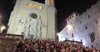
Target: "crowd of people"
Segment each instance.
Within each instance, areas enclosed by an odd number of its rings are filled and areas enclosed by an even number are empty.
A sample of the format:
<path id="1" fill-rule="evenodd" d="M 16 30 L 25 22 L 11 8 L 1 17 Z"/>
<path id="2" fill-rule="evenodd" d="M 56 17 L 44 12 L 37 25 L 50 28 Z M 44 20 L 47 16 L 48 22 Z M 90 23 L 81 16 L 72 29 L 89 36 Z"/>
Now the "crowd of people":
<path id="1" fill-rule="evenodd" d="M 15 52 L 100 52 L 99 50 L 95 48 L 94 50 L 94 48 L 90 48 L 86 47 L 81 44 L 71 44 L 67 42 L 61 42 L 46 40 L 34 40 L 30 39 L 26 39 L 21 41 L 20 40 L 19 44 L 18 44 Z"/>

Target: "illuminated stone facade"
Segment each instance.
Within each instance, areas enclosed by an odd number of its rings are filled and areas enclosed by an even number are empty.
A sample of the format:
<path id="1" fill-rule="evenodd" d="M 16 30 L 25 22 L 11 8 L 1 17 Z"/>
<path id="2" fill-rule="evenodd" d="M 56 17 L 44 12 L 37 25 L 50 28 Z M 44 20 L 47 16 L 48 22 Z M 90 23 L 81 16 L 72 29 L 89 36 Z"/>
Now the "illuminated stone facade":
<path id="1" fill-rule="evenodd" d="M 62 31 L 66 31 L 62 34 L 66 33 L 67 37 L 67 39 L 72 40 L 78 41 L 82 41 L 83 43 L 83 45 L 87 46 L 85 47 L 89 47 L 93 46 L 99 49 L 100 49 L 100 2 L 99 0 L 96 4 L 92 5 L 93 6 L 89 9 L 87 9 L 87 11 L 81 14 L 74 13 L 68 17 L 66 21 L 67 21 L 67 25 L 71 25 L 73 27 L 69 32 L 67 26 L 63 29 L 66 29 Z"/>
<path id="2" fill-rule="evenodd" d="M 12 12 L 10 17 L 8 27 L 9 25 L 8 32 L 10 34 L 15 34 L 22 35 L 23 34 L 25 38 L 41 39 L 51 39 L 55 40 L 55 30 L 56 32 L 55 25 L 55 18 L 56 10 L 53 4 L 49 4 L 47 3 L 51 1 L 49 0 L 45 0 L 45 4 L 34 1 L 28 0 L 17 0 L 16 4 L 13 11 Z"/>

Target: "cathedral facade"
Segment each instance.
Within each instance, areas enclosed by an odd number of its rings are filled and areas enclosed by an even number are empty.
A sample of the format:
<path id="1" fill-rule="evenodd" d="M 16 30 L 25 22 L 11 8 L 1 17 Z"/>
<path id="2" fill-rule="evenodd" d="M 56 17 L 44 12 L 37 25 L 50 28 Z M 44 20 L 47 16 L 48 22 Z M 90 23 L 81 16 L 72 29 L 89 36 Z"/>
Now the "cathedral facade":
<path id="1" fill-rule="evenodd" d="M 54 6 L 54 0 L 44 0 L 45 3 L 41 3 L 33 0 L 17 0 L 15 5 L 14 9 L 11 14 L 8 25 L 9 26 L 8 31 L 7 33 L 10 34 L 24 35 L 24 38 L 40 39 L 51 39 L 55 40 L 55 31 L 56 33 L 55 23 L 56 21 L 55 20 L 56 10 Z"/>

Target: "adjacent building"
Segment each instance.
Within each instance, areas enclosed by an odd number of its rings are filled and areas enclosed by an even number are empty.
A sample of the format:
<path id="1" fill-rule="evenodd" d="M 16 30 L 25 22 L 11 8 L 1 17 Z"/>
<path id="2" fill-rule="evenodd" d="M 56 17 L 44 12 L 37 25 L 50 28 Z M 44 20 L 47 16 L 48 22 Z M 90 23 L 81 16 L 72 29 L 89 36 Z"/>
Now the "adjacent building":
<path id="1" fill-rule="evenodd" d="M 66 19 L 67 25 L 64 29 L 66 29 L 62 31 L 66 31 L 62 34 L 64 35 L 65 33 L 68 40 L 82 41 L 85 46 L 88 47 L 94 46 L 95 47 L 99 49 L 100 49 L 100 2 L 99 0 L 96 4 L 91 6 L 92 7 L 86 10 L 88 11 L 83 12 L 85 13 L 80 14 L 73 12 L 75 13 L 71 13 L 73 14 L 71 15 Z"/>

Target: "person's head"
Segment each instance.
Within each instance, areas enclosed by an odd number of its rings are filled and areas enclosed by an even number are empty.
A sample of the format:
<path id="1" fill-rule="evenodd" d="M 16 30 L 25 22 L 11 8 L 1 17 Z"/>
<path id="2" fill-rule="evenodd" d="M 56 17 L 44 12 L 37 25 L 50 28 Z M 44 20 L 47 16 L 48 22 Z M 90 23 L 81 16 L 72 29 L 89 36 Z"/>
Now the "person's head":
<path id="1" fill-rule="evenodd" d="M 57 52 L 55 48 L 53 51 L 53 52 Z"/>
<path id="2" fill-rule="evenodd" d="M 47 52 L 50 52 L 50 49 L 48 47 Z"/>
<path id="3" fill-rule="evenodd" d="M 97 52 L 100 52 L 100 50 L 97 50 Z"/>
<path id="4" fill-rule="evenodd" d="M 29 45 L 27 44 L 24 45 L 26 46 L 24 47 L 29 48 Z"/>
<path id="5" fill-rule="evenodd" d="M 21 44 L 25 43 L 24 40 L 21 40 L 20 43 Z"/>
<path id="6" fill-rule="evenodd" d="M 68 52 L 71 52 L 73 50 L 69 49 Z"/>
<path id="7" fill-rule="evenodd" d="M 46 46 L 47 50 L 49 47 L 50 46 Z"/>
<path id="8" fill-rule="evenodd" d="M 95 48 L 94 50 L 93 48 L 93 52 L 96 52 Z"/>
<path id="9" fill-rule="evenodd" d="M 82 50 L 78 50 L 78 52 L 82 52 Z"/>
<path id="10" fill-rule="evenodd" d="M 65 48 L 68 49 L 68 47 Z"/>
<path id="11" fill-rule="evenodd" d="M 25 49 L 27 47 L 24 45 L 22 45 L 22 49 Z"/>
<path id="12" fill-rule="evenodd" d="M 90 49 L 87 47 L 84 49 L 87 51 Z"/>
<path id="13" fill-rule="evenodd" d="M 40 48 L 43 49 L 43 46 L 41 44 Z"/>
<path id="14" fill-rule="evenodd" d="M 78 46 L 78 50 L 79 49 L 82 47 Z"/>
<path id="15" fill-rule="evenodd" d="M 51 45 L 51 48 L 54 48 L 54 45 Z"/>
<path id="16" fill-rule="evenodd" d="M 63 49 L 65 49 L 65 47 L 63 46 L 60 47 Z"/>

